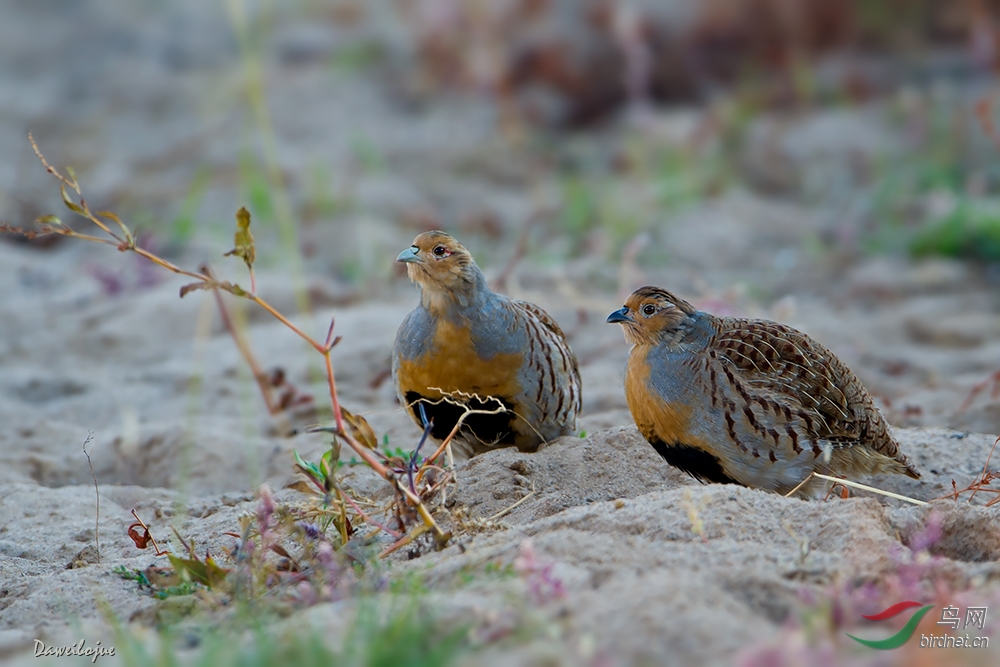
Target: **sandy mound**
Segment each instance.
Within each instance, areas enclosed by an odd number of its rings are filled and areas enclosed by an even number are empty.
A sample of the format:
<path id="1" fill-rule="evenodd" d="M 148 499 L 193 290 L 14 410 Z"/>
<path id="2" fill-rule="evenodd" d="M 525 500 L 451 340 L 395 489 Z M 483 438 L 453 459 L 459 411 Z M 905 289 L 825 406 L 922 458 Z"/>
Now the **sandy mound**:
<path id="1" fill-rule="evenodd" d="M 664 284 L 710 312 L 775 318 L 808 332 L 845 361 L 871 390 L 924 479 L 880 478 L 874 485 L 921 500 L 938 497 L 975 479 L 1000 428 L 1000 404 L 987 391 L 961 411 L 970 389 L 1000 367 L 1000 273 L 991 267 L 949 259 L 916 259 L 870 250 L 872 226 L 883 220 L 872 172 L 896 173 L 915 128 L 948 126 L 979 133 L 968 109 L 953 118 L 937 108 L 939 96 L 961 106 L 976 90 L 907 91 L 898 103 L 817 108 L 745 121 L 704 141 L 701 135 L 734 111 L 723 108 L 651 110 L 641 126 L 622 118 L 579 135 L 537 135 L 497 121 L 503 115 L 485 95 L 413 95 L 398 80 L 415 44 L 382 1 L 376 27 L 333 21 L 322 3 L 261 3 L 260 64 L 271 122 L 264 128 L 247 103 L 247 62 L 223 5 L 196 0 L 161 3 L 7 2 L 0 31 L 0 91 L 0 222 L 26 226 L 39 214 L 67 212 L 23 136 L 29 126 L 54 165 L 72 164 L 94 209 L 115 209 L 154 248 L 188 269 L 209 260 L 221 277 L 247 283 L 241 262 L 221 258 L 232 242 L 232 213 L 243 204 L 254 210 L 258 292 L 304 330 L 322 339 L 333 316 L 343 341 L 333 356 L 342 403 L 368 420 L 389 447 L 411 449 L 419 434 L 398 405 L 388 373 L 394 331 L 418 298 L 391 260 L 420 230 L 439 226 L 457 234 L 493 280 L 513 256 L 524 229 L 527 249 L 504 290 L 546 308 L 565 330 L 580 360 L 584 390 L 579 432 L 531 454 L 499 450 L 462 465 L 442 521 L 456 528 L 455 540 L 441 553 L 400 551 L 386 565 L 385 581 L 416 581 L 425 604 L 468 626 L 481 648 L 469 664 L 670 665 L 930 664 L 939 654 L 858 652 L 842 633 L 861 627 L 860 617 L 906 597 L 964 606 L 995 604 L 984 631 L 998 643 L 1000 527 L 996 509 L 946 501 L 920 508 L 868 495 L 805 502 L 729 486 L 703 486 L 665 465 L 632 428 L 621 386 L 627 346 L 605 318 L 634 286 Z M 283 504 L 303 502 L 292 482 L 293 450 L 314 461 L 329 445 L 323 435 L 288 436 L 265 411 L 249 373 L 206 292 L 177 298 L 181 280 L 106 247 L 67 240 L 48 246 L 4 242 L 0 250 L 0 661 L 36 665 L 32 643 L 115 642 L 102 609 L 128 622 L 142 639 L 165 614 L 190 614 L 193 595 L 158 602 L 111 571 L 165 562 L 136 548 L 125 532 L 135 509 L 165 545 L 175 529 L 226 563 L 240 518 L 255 511 L 254 489 L 267 482 Z M 324 419 L 325 382 L 319 357 L 260 308 L 236 313 L 265 369 L 280 368 L 295 390 L 314 396 L 318 411 L 302 410 L 291 425 Z M 348 626 L 355 604 L 346 600 L 297 611 L 283 622 L 292 630 L 310 622 L 331 638 Z M 386 497 L 385 485 L 364 467 L 346 467 L 342 482 L 365 496 Z M 952 165 L 962 193 L 986 186 L 992 152 L 978 165 Z M 957 664 L 998 664 L 994 648 L 940 656 Z M 95 490 L 83 446 L 87 438 L 100 490 L 100 564 L 96 561 Z M 919 191 L 905 210 L 941 205 L 937 191 Z M 299 238 L 285 238 L 278 215 L 285 198 Z M 941 145 L 912 158 L 938 174 Z M 959 136 L 990 149 L 981 134 Z M 273 161 L 256 150 L 277 145 Z M 920 630 L 935 630 L 935 609 Z"/>
<path id="2" fill-rule="evenodd" d="M 895 576 L 915 564 L 930 520 L 938 532 L 929 550 L 933 558 L 922 573 L 956 590 L 1000 579 L 1000 530 L 990 509 L 940 500 L 927 509 L 866 496 L 825 502 L 795 500 L 731 485 L 700 485 L 663 464 L 630 426 L 559 441 L 531 455 L 508 450 L 486 454 L 459 467 L 461 485 L 451 508 L 466 521 L 489 518 L 531 493 L 530 497 L 480 532 L 462 534 L 444 551 L 407 562 L 402 554 L 395 561 L 398 575 L 412 570 L 430 591 L 429 601 L 495 640 L 475 659 L 504 664 L 580 664 L 579 660 L 613 659 L 610 664 L 730 664 L 735 654 L 781 638 L 800 613 L 804 600 Z M 120 618 L 153 623 L 163 614 L 156 602 L 110 572 L 113 567 L 144 568 L 155 559 L 137 551 L 123 532 L 133 507 L 162 533 L 171 522 L 202 548 L 223 556 L 235 540 L 221 533 L 233 530 L 240 515 L 253 512 L 256 503 L 245 495 L 194 496 L 181 506 L 176 493 L 132 486 L 102 487 L 101 534 L 103 561 L 96 565 L 92 552 L 94 511 L 92 486 L 41 487 L 30 483 L 7 483 L 0 507 L 0 650 L 16 654 L 36 638 L 51 643 L 66 635 L 65 622 L 98 617 L 99 600 L 107 601 Z M 952 473 L 928 469 L 925 462 L 958 456 L 970 461 L 983 460 L 994 440 L 987 436 L 902 428 L 898 437 L 928 475 L 926 481 L 878 479 L 879 486 L 928 498 L 949 487 Z M 317 625 L 346 623 L 351 604 L 318 605 L 298 615 Z M 531 549 L 538 570 L 507 578 L 493 574 L 517 563 Z M 89 640 L 114 640 L 100 624 L 86 626 Z M 301 501 L 298 491 L 282 491 L 278 500 Z"/>

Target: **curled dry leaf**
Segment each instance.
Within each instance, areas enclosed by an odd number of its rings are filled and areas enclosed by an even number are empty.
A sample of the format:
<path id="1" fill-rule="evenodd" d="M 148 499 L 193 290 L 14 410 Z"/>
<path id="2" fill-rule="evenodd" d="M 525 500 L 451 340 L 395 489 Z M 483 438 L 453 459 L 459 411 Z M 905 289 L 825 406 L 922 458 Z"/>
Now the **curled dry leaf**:
<path id="1" fill-rule="evenodd" d="M 197 282 L 195 283 L 191 283 L 184 285 L 180 288 L 179 296 L 182 298 L 191 292 L 198 290 L 211 288 L 215 285 L 205 282 Z"/>
<path id="2" fill-rule="evenodd" d="M 378 441 L 372 428 L 364 417 L 353 413 L 341 406 L 342 417 L 347 424 L 353 438 L 360 443 L 372 450 L 376 450 L 378 445 Z"/>
<path id="3" fill-rule="evenodd" d="M 127 530 L 129 536 L 133 541 L 138 549 L 146 549 L 151 541 L 151 535 L 146 527 L 139 523 L 132 523 Z M 137 528 L 142 528 L 143 532 L 140 534 Z"/>

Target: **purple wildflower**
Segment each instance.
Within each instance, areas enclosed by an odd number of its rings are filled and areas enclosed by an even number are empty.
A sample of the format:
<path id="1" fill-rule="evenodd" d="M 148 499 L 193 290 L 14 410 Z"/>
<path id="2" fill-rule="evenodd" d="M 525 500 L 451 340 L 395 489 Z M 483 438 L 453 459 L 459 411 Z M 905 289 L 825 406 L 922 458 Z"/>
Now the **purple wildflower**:
<path id="1" fill-rule="evenodd" d="M 544 563 L 537 558 L 531 539 L 525 539 L 520 546 L 520 553 L 514 562 L 514 568 L 525 579 L 531 596 L 540 604 L 550 600 L 565 597 L 567 592 L 562 581 L 553 574 L 555 563 Z"/>
<path id="2" fill-rule="evenodd" d="M 320 531 L 317 525 L 313 523 L 302 521 L 300 521 L 295 524 L 303 533 L 307 539 L 314 540 L 318 539 L 320 535 Z"/>

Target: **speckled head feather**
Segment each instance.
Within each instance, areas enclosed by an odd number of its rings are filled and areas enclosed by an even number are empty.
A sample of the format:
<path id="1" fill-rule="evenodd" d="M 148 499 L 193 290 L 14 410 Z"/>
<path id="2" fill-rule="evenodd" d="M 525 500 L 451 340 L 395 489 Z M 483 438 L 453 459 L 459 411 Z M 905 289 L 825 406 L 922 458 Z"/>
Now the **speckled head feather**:
<path id="1" fill-rule="evenodd" d="M 444 232 L 435 230 L 422 233 L 415 238 L 411 247 L 400 253 L 396 261 L 406 263 L 408 278 L 421 287 L 423 303 L 426 307 L 438 309 L 446 306 L 448 301 L 467 302 L 469 293 L 486 284 L 483 276 L 468 250 L 453 237 Z"/>
<path id="2" fill-rule="evenodd" d="M 627 299 L 623 308 L 611 314 L 608 318 L 608 323 L 620 323 L 627 341 L 634 345 L 655 344 L 680 333 L 689 317 L 697 312 L 691 304 L 663 289 L 652 286 L 645 286 L 634 291 Z"/>

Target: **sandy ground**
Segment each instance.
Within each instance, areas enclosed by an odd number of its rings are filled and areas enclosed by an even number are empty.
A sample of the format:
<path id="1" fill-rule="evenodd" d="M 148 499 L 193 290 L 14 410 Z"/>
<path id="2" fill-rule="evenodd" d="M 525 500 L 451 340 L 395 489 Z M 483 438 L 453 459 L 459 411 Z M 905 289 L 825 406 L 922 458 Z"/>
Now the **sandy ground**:
<path id="1" fill-rule="evenodd" d="M 973 385 L 1000 367 L 1000 279 L 995 269 L 943 260 L 921 260 L 817 248 L 817 239 L 857 231 L 835 208 L 762 196 L 737 185 L 711 198 L 653 214 L 642 254 L 623 274 L 613 241 L 599 229 L 584 237 L 582 252 L 568 253 L 566 235 L 552 219 L 543 222 L 505 288 L 548 309 L 565 328 L 581 362 L 585 397 L 579 437 L 565 438 L 533 454 L 497 451 L 462 465 L 453 510 L 484 520 L 533 495 L 479 533 L 467 532 L 445 551 L 391 564 L 396 572 L 417 571 L 429 584 L 431 601 L 492 638 L 475 660 L 504 664 L 818 664 L 824 649 L 805 649 L 804 612 L 814 600 L 902 573 L 940 582 L 935 603 L 996 603 L 1000 532 L 995 509 L 940 501 L 925 509 L 870 495 L 810 503 L 727 486 L 701 486 L 665 465 L 631 427 L 620 382 L 627 346 L 604 318 L 631 288 L 648 282 L 668 286 L 710 311 L 776 318 L 812 334 L 845 360 L 872 390 L 924 480 L 876 479 L 878 487 L 927 501 L 974 479 L 1000 430 L 1000 403 L 985 395 L 965 411 L 957 410 Z M 327 447 L 321 435 L 282 436 L 266 410 L 207 293 L 177 297 L 182 281 L 107 248 L 66 240 L 50 248 L 0 242 L 0 453 L 0 660 L 33 665 L 32 640 L 112 639 L 98 609 L 104 600 L 119 618 L 144 626 L 156 620 L 157 603 L 111 572 L 113 566 L 145 567 L 154 561 L 124 534 L 134 508 L 164 536 L 171 522 L 214 554 L 226 553 L 239 516 L 252 511 L 254 489 L 264 481 L 293 503 L 292 449 L 313 460 Z M 391 260 L 425 224 L 437 223 L 461 235 L 491 278 L 500 274 L 538 200 L 560 208 L 560 185 L 539 159 L 598 151 L 634 140 L 637 129 L 623 122 L 544 151 L 501 138 L 489 103 L 465 97 L 413 108 L 380 78 L 376 83 L 328 64 L 351 40 L 306 15 L 277 18 L 263 60 L 279 166 L 300 228 L 304 262 L 289 260 L 273 221 L 260 223 L 259 293 L 283 312 L 294 315 L 302 291 L 312 296 L 313 314 L 292 317 L 300 327 L 321 338 L 332 316 L 343 340 L 333 356 L 342 400 L 394 446 L 411 448 L 419 434 L 398 406 L 387 373 L 394 330 L 417 297 Z M 58 196 L 23 139 L 29 126 L 54 164 L 74 163 L 90 200 L 142 221 L 171 260 L 193 268 L 206 259 L 243 283 L 239 265 L 219 257 L 231 247 L 231 214 L 250 195 L 244 154 L 258 155 L 260 138 L 243 93 L 243 65 L 224 10 L 190 2 L 152 9 L 94 0 L 49 13 L 40 4 L 16 3 L 0 26 L 1 59 L 0 218 L 18 225 L 59 208 Z M 803 171 L 863 152 L 891 155 L 899 130 L 877 109 L 816 113 L 768 128 L 785 163 Z M 294 386 L 324 396 L 320 359 L 266 313 L 244 310 L 254 350 L 267 367 L 282 367 Z M 528 548 L 566 592 L 534 600 L 530 580 L 459 576 L 493 563 L 509 565 Z M 212 174 L 191 215 L 206 222 L 182 245 L 151 221 L 177 218 L 199 167 Z M 667 141 L 691 126 L 689 111 L 654 116 L 648 141 Z M 350 606 L 319 604 L 288 621 L 333 627 L 345 618 Z M 926 654 L 900 652 L 889 658 L 848 651 L 839 643 L 834 664 L 899 664 Z M 343 211 L 309 214 L 316 173 L 332 197 L 351 200 Z M 95 492 L 83 445 L 87 437 L 100 492 L 101 564 L 93 563 Z M 606 194 L 642 202 L 650 183 L 619 181 Z M 997 648 L 949 655 L 954 664 L 993 664 Z M 374 475 L 352 467 L 344 482 L 367 493 L 378 491 Z M 920 540 L 929 522 L 940 530 L 928 553 Z M 772 645 L 788 662 L 768 662 Z"/>

